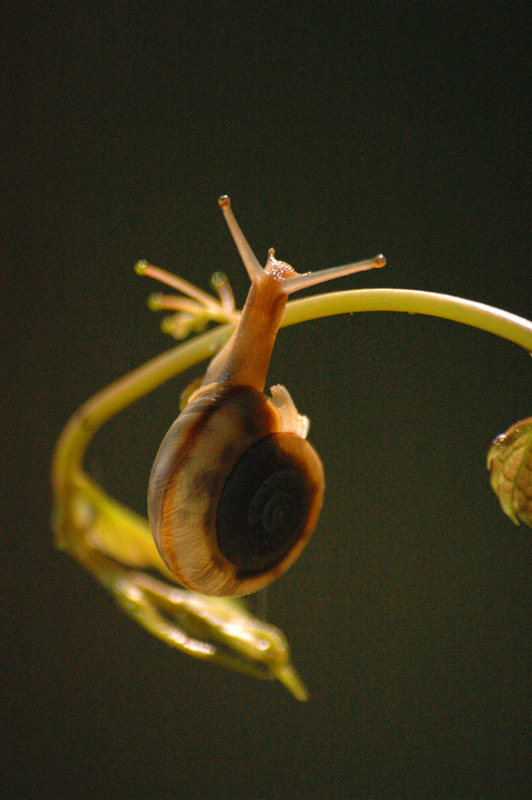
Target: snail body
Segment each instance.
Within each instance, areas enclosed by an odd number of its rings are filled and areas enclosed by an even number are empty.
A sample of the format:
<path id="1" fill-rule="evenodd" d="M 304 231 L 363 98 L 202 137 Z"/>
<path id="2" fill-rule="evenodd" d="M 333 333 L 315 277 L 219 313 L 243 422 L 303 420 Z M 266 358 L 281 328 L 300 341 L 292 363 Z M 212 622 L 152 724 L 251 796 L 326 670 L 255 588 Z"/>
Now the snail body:
<path id="1" fill-rule="evenodd" d="M 299 414 L 286 387 L 273 385 L 270 398 L 263 393 L 271 355 L 289 293 L 340 275 L 384 265 L 384 257 L 299 276 L 289 264 L 276 260 L 271 249 L 265 270 L 259 265 L 233 216 L 227 196 L 219 202 L 252 283 L 238 326 L 225 346 L 210 363 L 201 387 L 196 390 L 162 441 L 151 472 L 148 494 L 148 511 L 153 538 L 166 565 L 182 584 L 204 594 L 240 596 L 260 590 L 285 572 L 299 556 L 317 524 L 324 494 L 324 473 L 320 457 L 306 440 L 309 418 Z"/>

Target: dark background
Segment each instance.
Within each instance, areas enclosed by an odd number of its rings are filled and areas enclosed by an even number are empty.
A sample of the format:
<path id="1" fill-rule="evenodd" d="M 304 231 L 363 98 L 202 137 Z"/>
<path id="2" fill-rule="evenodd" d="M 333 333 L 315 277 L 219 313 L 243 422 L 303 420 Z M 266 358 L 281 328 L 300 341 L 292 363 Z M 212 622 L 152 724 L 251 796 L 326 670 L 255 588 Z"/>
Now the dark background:
<path id="1" fill-rule="evenodd" d="M 269 619 L 286 631 L 312 699 L 299 705 L 282 689 L 193 661 L 163 646 L 123 616 L 102 589 L 67 556 L 54 552 L 49 525 L 49 462 L 54 441 L 73 409 L 104 385 L 168 346 L 144 300 L 157 285 L 135 276 L 131 265 L 142 256 L 207 288 L 212 271 L 225 269 L 242 304 L 248 282 L 215 200 L 229 192 L 236 214 L 261 262 L 270 246 L 302 272 L 385 252 L 387 269 L 341 280 L 337 288 L 393 286 L 457 294 L 531 317 L 531 18 L 523 3 L 394 2 L 384 3 L 80 3 L 10 4 L 3 23 L 5 167 L 2 171 L 2 327 L 3 351 L 2 636 L 2 798 L 221 798 L 229 800 L 304 798 L 531 798 L 532 535 L 504 518 L 490 489 L 484 460 L 491 437 L 532 412 L 530 355 L 510 343 L 451 322 L 396 314 L 364 314 L 318 321 L 282 332 L 272 361 L 271 382 L 286 383 L 300 408 L 312 418 L 311 437 L 325 463 L 329 490 L 318 530 L 300 562 L 269 593 Z M 116 496 L 143 512 L 149 468 L 159 441 L 176 413 L 176 398 L 187 377 L 149 396 L 104 428 L 92 447 L 88 466 Z"/>

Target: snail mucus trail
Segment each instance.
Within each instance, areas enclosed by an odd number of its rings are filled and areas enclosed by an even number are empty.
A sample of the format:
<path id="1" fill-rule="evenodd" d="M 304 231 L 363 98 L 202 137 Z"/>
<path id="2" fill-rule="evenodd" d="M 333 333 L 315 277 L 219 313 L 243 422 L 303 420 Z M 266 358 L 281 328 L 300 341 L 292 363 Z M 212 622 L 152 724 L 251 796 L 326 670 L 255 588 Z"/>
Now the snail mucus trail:
<path id="1" fill-rule="evenodd" d="M 263 393 L 272 350 L 290 293 L 351 273 L 385 265 L 384 257 L 300 275 L 290 265 L 275 258 L 274 249 L 270 249 L 266 266 L 262 269 L 233 215 L 227 195 L 218 201 L 252 283 L 237 327 L 223 349 L 212 359 L 202 382 L 167 433 L 159 449 L 151 472 L 148 494 L 148 511 L 153 538 L 165 563 L 181 584 L 207 595 L 241 596 L 257 591 L 283 574 L 300 555 L 317 523 L 323 500 L 324 478 L 321 459 L 306 439 L 310 420 L 298 412 L 286 387 L 273 385 L 270 398 Z"/>

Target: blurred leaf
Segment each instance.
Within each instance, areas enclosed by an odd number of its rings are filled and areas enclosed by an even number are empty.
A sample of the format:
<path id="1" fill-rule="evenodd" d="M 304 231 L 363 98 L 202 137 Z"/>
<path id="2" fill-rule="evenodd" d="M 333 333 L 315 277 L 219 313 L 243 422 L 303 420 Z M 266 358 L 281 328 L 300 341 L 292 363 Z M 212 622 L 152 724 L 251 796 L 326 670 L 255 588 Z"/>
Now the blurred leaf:
<path id="1" fill-rule="evenodd" d="M 506 433 L 499 435 L 493 442 L 488 454 L 488 467 L 491 473 L 491 486 L 498 497 L 503 510 L 515 524 L 523 523 L 532 528 L 532 418 L 528 418 L 511 426 Z"/>

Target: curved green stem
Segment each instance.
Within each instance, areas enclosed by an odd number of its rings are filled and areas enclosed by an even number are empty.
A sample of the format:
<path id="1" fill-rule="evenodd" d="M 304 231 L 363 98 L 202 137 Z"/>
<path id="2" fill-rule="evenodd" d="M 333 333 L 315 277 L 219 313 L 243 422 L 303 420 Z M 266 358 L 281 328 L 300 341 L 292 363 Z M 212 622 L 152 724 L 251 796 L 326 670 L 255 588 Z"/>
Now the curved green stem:
<path id="1" fill-rule="evenodd" d="M 356 313 L 366 311 L 392 311 L 435 316 L 463 323 L 497 335 L 532 351 L 532 322 L 518 316 L 484 304 L 447 295 L 413 290 L 391 289 L 365 289 L 322 294 L 291 302 L 287 306 L 283 327 L 322 317 L 345 313 Z M 94 434 L 106 420 L 169 379 L 208 358 L 229 338 L 234 326 L 230 324 L 201 335 L 154 358 L 96 394 L 79 408 L 65 428 L 56 447 L 53 472 L 55 486 L 60 485 L 64 476 L 80 468 L 83 455 Z"/>
<path id="2" fill-rule="evenodd" d="M 229 336 L 234 326 L 226 325 L 196 338 L 187 343 L 178 345 L 170 350 L 150 360 L 112 383 L 94 395 L 77 409 L 63 430 L 56 446 L 52 472 L 53 485 L 57 487 L 61 485 L 63 477 L 72 471 L 80 469 L 83 456 L 91 440 L 99 428 L 110 418 L 171 378 L 211 356 Z"/>
<path id="3" fill-rule="evenodd" d="M 344 313 L 350 313 L 366 311 L 390 311 L 429 315 L 451 320 L 484 330 L 518 344 L 530 352 L 532 348 L 532 322 L 513 314 L 485 304 L 448 295 L 415 290 L 395 289 L 361 289 L 320 295 L 299 300 L 288 304 L 283 325 L 296 324 L 310 319 Z"/>
<path id="4" fill-rule="evenodd" d="M 109 590 L 126 613 L 169 645 L 189 654 L 260 677 L 278 679 L 300 701 L 309 695 L 291 663 L 288 645 L 280 631 L 248 614 L 238 602 L 225 598 L 207 598 L 154 579 L 137 569 L 143 567 L 157 570 L 172 581 L 155 547 L 147 521 L 107 495 L 82 469 L 83 456 L 94 434 L 108 419 L 167 380 L 213 356 L 231 335 L 235 324 L 226 324 L 154 358 L 94 395 L 73 414 L 60 436 L 55 449 L 52 471 L 55 507 L 54 526 L 58 546 L 66 548 Z M 532 323 L 496 308 L 450 296 L 410 290 L 375 289 L 338 292 L 309 297 L 287 304 L 283 327 L 330 315 L 368 311 L 399 311 L 432 315 L 458 321 L 496 334 L 532 351 Z"/>

